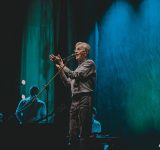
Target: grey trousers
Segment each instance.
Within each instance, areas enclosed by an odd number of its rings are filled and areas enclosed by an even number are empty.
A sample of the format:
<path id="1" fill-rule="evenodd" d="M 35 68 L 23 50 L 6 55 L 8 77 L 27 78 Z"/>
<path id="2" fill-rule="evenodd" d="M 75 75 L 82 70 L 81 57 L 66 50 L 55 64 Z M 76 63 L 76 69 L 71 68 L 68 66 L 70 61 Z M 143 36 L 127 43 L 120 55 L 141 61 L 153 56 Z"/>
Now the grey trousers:
<path id="1" fill-rule="evenodd" d="M 88 150 L 89 142 L 89 137 L 91 133 L 91 129 L 92 113 L 92 95 L 89 93 L 82 93 L 72 97 L 72 101 L 70 109 L 69 131 L 70 137 L 71 149 L 74 150 Z"/>

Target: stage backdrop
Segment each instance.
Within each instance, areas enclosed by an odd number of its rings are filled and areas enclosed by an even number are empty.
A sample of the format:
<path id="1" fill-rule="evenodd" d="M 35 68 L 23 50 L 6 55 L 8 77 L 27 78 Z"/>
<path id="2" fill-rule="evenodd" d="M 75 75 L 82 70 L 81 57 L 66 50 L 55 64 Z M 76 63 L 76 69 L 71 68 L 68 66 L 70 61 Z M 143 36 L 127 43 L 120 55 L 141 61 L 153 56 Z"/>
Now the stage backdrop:
<path id="1" fill-rule="evenodd" d="M 22 45 L 21 66 L 21 81 L 25 79 L 26 84 L 21 84 L 21 88 L 20 95 L 25 95 L 26 98 L 29 94 L 29 90 L 31 86 L 36 85 L 39 87 L 41 93 L 38 97 L 45 102 L 48 100 L 48 113 L 52 113 L 54 106 L 53 102 L 54 96 L 53 98 L 54 92 L 54 84 L 52 81 L 48 86 L 48 83 L 51 79 L 54 74 L 53 68 L 54 68 L 53 64 L 50 63 L 49 58 L 49 54 L 53 53 L 54 52 L 53 45 L 54 47 L 53 15 L 53 5 L 51 0 L 45 0 L 47 1 L 39 0 L 35 0 L 33 1 L 29 1 L 28 4 L 27 15 L 22 38 Z M 47 92 L 44 88 L 45 85 L 47 85 L 49 91 L 47 97 Z M 50 119 L 49 122 L 51 121 Z"/>
<path id="2" fill-rule="evenodd" d="M 102 124 L 103 129 L 110 132 L 114 135 L 150 134 L 154 133 L 158 135 L 160 132 L 160 84 L 159 80 L 160 72 L 160 32 L 159 28 L 160 24 L 160 1 L 156 0 L 145 0 L 143 1 L 125 1 L 114 1 L 105 11 L 103 15 L 95 22 L 94 29 L 90 32 L 89 41 L 92 46 L 92 54 L 97 66 L 97 85 L 95 99 L 95 104 L 98 110 L 98 117 Z"/>
<path id="3" fill-rule="evenodd" d="M 160 133 L 160 85 L 159 81 L 160 71 L 160 32 L 159 28 L 160 24 L 160 0 L 115 0 L 111 1 L 101 0 L 79 0 L 75 2 L 74 0 L 69 1 L 59 0 L 55 1 L 48 0 L 44 1 L 40 0 L 35 0 L 30 3 L 28 10 L 29 14 L 24 31 L 22 53 L 21 79 L 26 79 L 26 86 L 22 86 L 21 92 L 27 92 L 30 85 L 34 84 L 38 84 L 41 89 L 56 71 L 53 64 L 48 60 L 49 53 L 60 54 L 65 57 L 73 53 L 75 43 L 79 41 L 84 41 L 89 42 L 92 48 L 90 57 L 95 61 L 97 68 L 97 74 L 96 87 L 94 95 L 94 105 L 98 110 L 97 119 L 102 123 L 102 130 L 107 132 L 112 135 L 124 135 Z M 49 107 L 51 111 L 54 107 L 53 103 L 57 107 L 63 104 L 68 106 L 70 94 L 68 89 L 65 89 L 59 78 L 56 78 L 49 89 Z M 68 64 L 71 68 L 75 67 L 75 62 L 73 61 Z M 66 114 L 62 113 L 60 116 L 64 119 Z M 43 100 L 46 100 L 44 95 Z"/>

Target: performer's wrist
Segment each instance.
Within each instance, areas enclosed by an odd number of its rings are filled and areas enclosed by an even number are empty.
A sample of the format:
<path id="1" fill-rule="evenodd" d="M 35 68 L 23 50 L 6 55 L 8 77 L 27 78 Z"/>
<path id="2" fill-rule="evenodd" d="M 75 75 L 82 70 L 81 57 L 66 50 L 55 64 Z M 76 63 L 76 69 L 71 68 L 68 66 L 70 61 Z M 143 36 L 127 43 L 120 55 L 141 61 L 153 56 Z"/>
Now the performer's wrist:
<path id="1" fill-rule="evenodd" d="M 60 65 L 62 69 L 63 68 L 66 66 L 63 64 Z"/>

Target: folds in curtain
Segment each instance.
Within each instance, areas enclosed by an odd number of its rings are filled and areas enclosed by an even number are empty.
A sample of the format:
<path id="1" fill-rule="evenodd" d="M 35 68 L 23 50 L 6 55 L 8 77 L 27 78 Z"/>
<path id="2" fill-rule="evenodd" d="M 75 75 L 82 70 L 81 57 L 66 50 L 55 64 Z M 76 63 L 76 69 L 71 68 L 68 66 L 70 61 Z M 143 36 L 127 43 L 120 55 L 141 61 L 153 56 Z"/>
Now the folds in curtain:
<path id="1" fill-rule="evenodd" d="M 53 20 L 53 7 L 52 0 L 32 0 L 34 1 L 30 1 L 30 4 L 28 8 L 28 16 L 26 20 L 26 23 L 23 34 L 22 47 L 21 68 L 21 80 L 26 80 L 26 85 L 21 85 L 21 94 L 28 96 L 30 86 L 35 85 L 37 85 L 41 91 L 45 87 L 43 87 L 49 80 L 54 74 L 53 64 L 49 62 L 49 54 L 54 52 L 53 48 L 54 46 L 54 41 Z M 48 111 L 52 113 L 54 106 L 54 82 L 52 82 L 49 86 L 48 104 L 49 108 Z M 45 89 L 44 92 L 38 97 L 44 101 L 46 101 L 46 94 Z M 49 121 L 52 122 L 52 120 Z"/>

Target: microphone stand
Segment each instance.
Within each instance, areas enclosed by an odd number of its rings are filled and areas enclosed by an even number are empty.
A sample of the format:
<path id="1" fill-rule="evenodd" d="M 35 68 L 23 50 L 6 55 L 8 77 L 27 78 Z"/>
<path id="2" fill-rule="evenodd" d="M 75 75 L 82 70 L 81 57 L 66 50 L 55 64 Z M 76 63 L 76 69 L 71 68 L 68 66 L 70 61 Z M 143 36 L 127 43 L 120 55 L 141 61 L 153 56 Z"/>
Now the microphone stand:
<path id="1" fill-rule="evenodd" d="M 69 56 L 63 59 L 61 59 L 65 62 L 63 67 L 59 70 L 58 71 L 48 82 L 45 86 L 46 90 L 48 86 L 56 76 L 58 76 L 65 66 L 66 64 L 67 66 L 67 63 L 71 60 L 72 60 L 75 55 L 76 54 L 73 54 Z M 47 107 L 47 116 L 43 118 L 41 118 L 34 122 L 37 123 L 45 119 L 47 119 L 47 123 L 48 121 L 48 117 L 51 116 L 55 116 L 55 114 L 53 110 L 49 115 L 48 112 L 48 106 Z M 47 103 L 46 104 L 48 105 L 48 98 L 47 99 Z M 42 90 L 40 93 L 42 93 L 43 89 Z"/>
<path id="2" fill-rule="evenodd" d="M 45 85 L 46 93 L 46 111 L 47 117 L 48 115 L 48 109 L 49 111 L 48 106 L 48 95 L 49 87 L 46 87 Z M 46 123 L 48 123 L 48 117 L 46 119 Z"/>
<path id="3" fill-rule="evenodd" d="M 56 74 L 52 77 L 44 87 L 37 95 L 37 96 L 34 97 L 31 103 L 30 103 L 26 106 L 22 107 L 18 112 L 16 112 L 10 116 L 5 122 L 5 123 L 9 121 L 9 120 L 15 116 L 16 116 L 16 113 L 17 113 L 24 110 L 30 106 L 36 99 L 36 97 L 38 97 L 42 94 L 44 90 L 48 88 L 49 85 L 52 81 L 54 79 L 58 76 L 68 62 L 72 59 L 74 58 L 72 57 L 76 55 L 74 54 L 71 55 L 63 59 L 61 59 L 65 62 L 63 67 L 58 70 Z M 54 110 L 52 113 L 48 114 L 48 105 L 47 107 L 47 113 L 46 117 L 45 117 L 41 119 L 40 119 L 37 121 L 34 122 L 39 122 L 39 120 L 41 121 L 45 119 L 47 119 L 48 122 L 48 117 L 54 114 Z M 47 92 L 47 106 L 48 104 L 48 90 Z"/>

